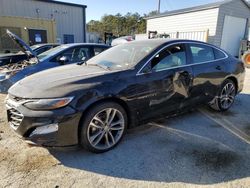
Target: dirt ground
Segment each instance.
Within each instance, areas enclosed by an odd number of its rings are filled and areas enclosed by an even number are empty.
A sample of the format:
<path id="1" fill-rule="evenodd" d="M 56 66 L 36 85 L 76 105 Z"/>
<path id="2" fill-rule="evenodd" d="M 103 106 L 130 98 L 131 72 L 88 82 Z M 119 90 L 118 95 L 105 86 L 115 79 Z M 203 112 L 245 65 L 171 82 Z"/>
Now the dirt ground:
<path id="1" fill-rule="evenodd" d="M 5 95 L 0 95 L 0 187 L 120 187 L 172 187 L 176 188 L 183 187 L 233 187 L 237 188 L 246 187 L 250 187 L 250 118 L 249 114 L 250 110 L 250 70 L 247 71 L 244 91 L 238 96 L 232 109 L 225 113 L 216 113 L 206 108 L 201 108 L 185 114 L 172 118 L 161 120 L 129 131 L 122 142 L 112 151 L 102 154 L 92 154 L 80 149 L 70 151 L 50 150 L 39 147 L 30 147 L 24 142 L 11 130 L 6 121 L 4 102 Z"/>

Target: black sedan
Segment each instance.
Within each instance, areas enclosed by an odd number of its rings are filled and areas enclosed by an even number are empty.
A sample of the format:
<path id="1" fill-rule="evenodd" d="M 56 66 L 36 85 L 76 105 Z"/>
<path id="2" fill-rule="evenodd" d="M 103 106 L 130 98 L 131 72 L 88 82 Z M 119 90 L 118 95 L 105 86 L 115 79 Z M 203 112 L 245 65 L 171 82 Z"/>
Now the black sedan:
<path id="1" fill-rule="evenodd" d="M 35 74 L 20 81 L 10 88 L 6 103 L 8 118 L 11 127 L 26 140 L 44 146 L 70 146 L 79 144 L 88 150 L 94 152 L 105 152 L 117 145 L 120 141 L 127 129 L 156 118 L 201 104 L 207 104 L 217 111 L 227 111 L 232 105 L 236 95 L 242 90 L 245 72 L 243 63 L 215 46 L 205 43 L 187 40 L 158 40 L 136 41 L 116 46 L 100 54 L 81 65 L 68 65 Z"/>

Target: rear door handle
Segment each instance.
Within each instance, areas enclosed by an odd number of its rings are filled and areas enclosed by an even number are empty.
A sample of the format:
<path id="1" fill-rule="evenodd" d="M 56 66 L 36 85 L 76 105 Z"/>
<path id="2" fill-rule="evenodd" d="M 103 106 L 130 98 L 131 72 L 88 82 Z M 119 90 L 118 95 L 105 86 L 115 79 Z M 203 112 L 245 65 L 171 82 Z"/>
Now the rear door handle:
<path id="1" fill-rule="evenodd" d="M 219 66 L 216 66 L 217 71 L 218 70 L 221 70 L 222 69 L 221 66 L 217 65 Z"/>

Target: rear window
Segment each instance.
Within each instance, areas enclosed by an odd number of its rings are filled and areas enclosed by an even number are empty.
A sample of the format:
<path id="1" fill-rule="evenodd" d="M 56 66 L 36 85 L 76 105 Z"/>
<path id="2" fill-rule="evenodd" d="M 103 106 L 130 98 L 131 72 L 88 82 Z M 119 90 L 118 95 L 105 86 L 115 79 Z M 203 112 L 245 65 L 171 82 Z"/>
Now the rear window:
<path id="1" fill-rule="evenodd" d="M 226 57 L 224 53 L 219 50 L 218 50 L 214 48 L 214 54 L 216 59 L 221 59 Z"/>
<path id="2" fill-rule="evenodd" d="M 193 59 L 193 63 L 199 63 L 211 61 L 215 60 L 214 51 L 213 53 L 213 48 L 205 45 L 199 44 L 190 44 L 190 48 L 192 55 Z"/>

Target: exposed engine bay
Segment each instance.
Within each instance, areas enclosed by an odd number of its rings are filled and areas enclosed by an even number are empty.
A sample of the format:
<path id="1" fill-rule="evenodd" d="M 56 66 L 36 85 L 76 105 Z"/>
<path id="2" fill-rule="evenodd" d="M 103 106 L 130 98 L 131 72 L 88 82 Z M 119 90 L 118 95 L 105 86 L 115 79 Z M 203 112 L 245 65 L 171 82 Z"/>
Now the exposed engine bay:
<path id="1" fill-rule="evenodd" d="M 32 58 L 28 60 L 24 60 L 17 63 L 13 63 L 5 65 L 0 67 L 0 77 L 5 74 L 6 77 L 12 76 L 17 72 L 24 69 L 25 68 L 29 66 L 37 63 L 38 61 L 36 57 L 35 57 L 33 58 Z M 0 79 L 1 81 L 1 77 Z"/>

